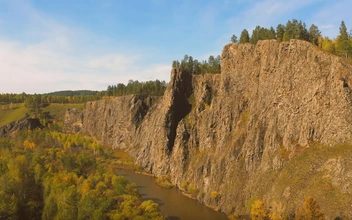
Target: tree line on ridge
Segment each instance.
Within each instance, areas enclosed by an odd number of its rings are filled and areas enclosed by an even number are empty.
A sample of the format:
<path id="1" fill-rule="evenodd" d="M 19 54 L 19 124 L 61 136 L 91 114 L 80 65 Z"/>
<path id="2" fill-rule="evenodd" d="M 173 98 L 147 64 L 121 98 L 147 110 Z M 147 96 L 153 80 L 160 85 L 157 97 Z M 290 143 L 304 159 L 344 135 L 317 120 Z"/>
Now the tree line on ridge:
<path id="1" fill-rule="evenodd" d="M 272 27 L 268 28 L 256 26 L 251 35 L 249 33 L 247 29 L 245 29 L 241 32 L 239 40 L 235 33 L 231 38 L 231 43 L 237 43 L 241 44 L 246 43 L 256 44 L 259 40 L 274 39 L 280 42 L 283 41 L 288 41 L 291 39 L 298 39 L 308 41 L 324 50 L 333 54 L 348 58 L 352 58 L 352 30 L 348 31 L 344 21 L 341 21 L 341 24 L 339 28 L 339 35 L 332 39 L 322 36 L 318 26 L 311 24 L 308 30 L 305 23 L 295 19 L 287 21 L 286 25 L 282 24 L 277 25 L 276 30 Z"/>

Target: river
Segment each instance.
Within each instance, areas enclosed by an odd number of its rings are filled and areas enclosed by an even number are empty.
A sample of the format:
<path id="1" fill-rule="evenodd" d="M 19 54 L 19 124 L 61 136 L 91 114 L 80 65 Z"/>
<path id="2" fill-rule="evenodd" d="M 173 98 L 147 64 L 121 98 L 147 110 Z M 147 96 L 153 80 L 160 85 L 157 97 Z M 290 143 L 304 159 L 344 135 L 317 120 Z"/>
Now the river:
<path id="1" fill-rule="evenodd" d="M 144 200 L 148 200 L 150 199 L 158 203 L 161 211 L 164 214 L 171 220 L 223 220 L 228 219 L 225 215 L 201 204 L 197 200 L 191 199 L 183 195 L 180 190 L 175 188 L 169 189 L 163 188 L 155 183 L 155 178 L 150 176 L 135 173 L 123 170 L 117 171 L 117 175 L 122 175 L 130 182 L 136 183 L 139 192 Z"/>

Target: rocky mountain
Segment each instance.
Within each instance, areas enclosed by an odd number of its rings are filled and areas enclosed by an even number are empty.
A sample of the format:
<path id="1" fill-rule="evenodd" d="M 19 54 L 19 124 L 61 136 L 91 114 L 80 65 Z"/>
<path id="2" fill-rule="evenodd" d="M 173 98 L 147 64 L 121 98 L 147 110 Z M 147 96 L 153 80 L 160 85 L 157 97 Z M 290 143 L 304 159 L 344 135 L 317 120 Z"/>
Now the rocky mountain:
<path id="1" fill-rule="evenodd" d="M 98 137 L 104 144 L 127 150 L 145 170 L 157 176 L 169 175 L 173 184 L 185 190 L 191 187 L 193 196 L 207 205 L 217 208 L 226 213 L 248 213 L 248 204 L 255 199 L 261 199 L 267 204 L 280 203 L 285 207 L 286 213 L 294 213 L 296 208 L 301 206 L 305 196 L 311 195 L 317 200 L 328 219 L 341 218 L 352 218 L 352 163 L 350 159 L 352 155 L 352 101 L 351 93 L 352 77 L 352 63 L 346 59 L 325 53 L 318 48 L 307 42 L 296 40 L 279 43 L 275 40 L 259 41 L 256 45 L 246 44 L 230 44 L 225 46 L 222 53 L 222 73 L 215 75 L 194 75 L 173 68 L 170 82 L 163 97 L 155 98 L 132 95 L 87 103 L 83 113 L 73 109 L 67 111 L 65 126 L 67 132 L 79 132 Z"/>

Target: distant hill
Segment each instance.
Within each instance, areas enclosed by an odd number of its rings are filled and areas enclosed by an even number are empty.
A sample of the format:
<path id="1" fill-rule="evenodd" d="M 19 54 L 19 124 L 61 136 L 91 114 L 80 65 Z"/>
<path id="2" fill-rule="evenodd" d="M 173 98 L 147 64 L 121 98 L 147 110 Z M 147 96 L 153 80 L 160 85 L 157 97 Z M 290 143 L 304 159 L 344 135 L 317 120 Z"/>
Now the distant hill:
<path id="1" fill-rule="evenodd" d="M 99 92 L 100 91 L 84 90 L 74 90 L 76 91 L 69 90 L 65 90 L 63 91 L 57 91 L 49 93 L 44 94 L 44 95 L 61 96 L 82 96 L 93 95 L 97 95 Z"/>

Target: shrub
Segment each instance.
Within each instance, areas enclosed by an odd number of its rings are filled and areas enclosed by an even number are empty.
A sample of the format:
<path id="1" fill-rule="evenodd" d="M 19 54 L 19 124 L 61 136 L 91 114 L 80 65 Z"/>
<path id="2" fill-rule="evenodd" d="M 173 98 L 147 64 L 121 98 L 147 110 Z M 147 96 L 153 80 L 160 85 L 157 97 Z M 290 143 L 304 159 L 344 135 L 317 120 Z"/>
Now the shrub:
<path id="1" fill-rule="evenodd" d="M 173 184 L 171 182 L 171 177 L 168 175 L 162 175 L 164 176 L 160 176 L 156 179 L 156 183 L 162 187 L 165 188 L 172 188 L 173 186 Z"/>
<path id="2" fill-rule="evenodd" d="M 219 197 L 219 193 L 216 191 L 212 191 L 210 195 L 211 199 L 215 199 L 214 200 L 218 198 Z"/>

